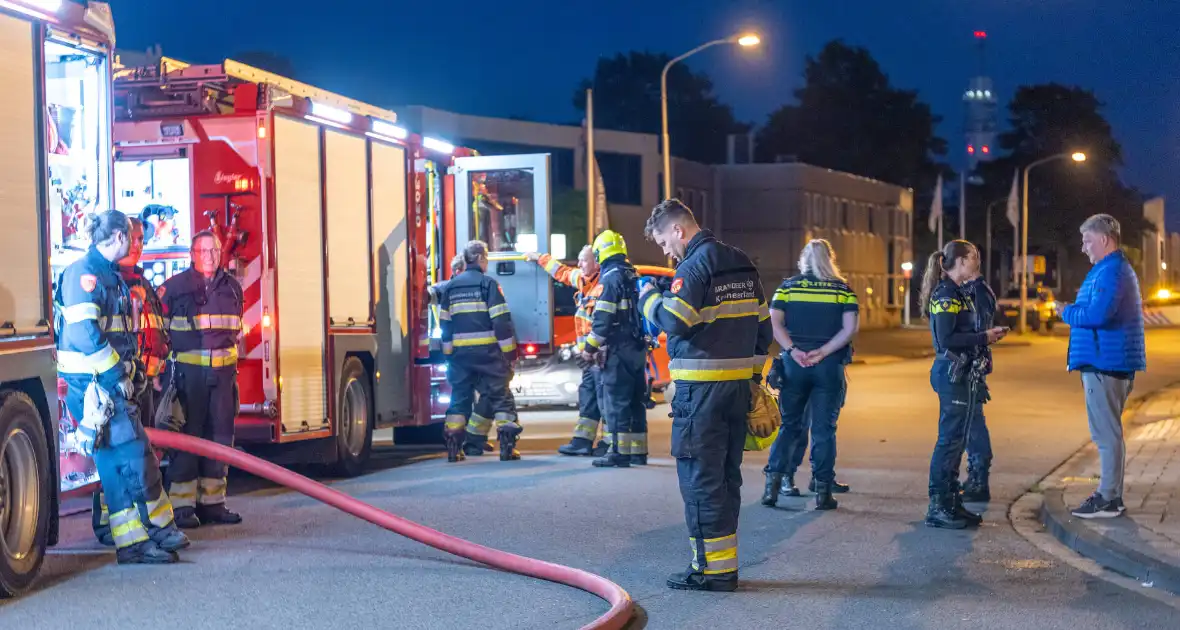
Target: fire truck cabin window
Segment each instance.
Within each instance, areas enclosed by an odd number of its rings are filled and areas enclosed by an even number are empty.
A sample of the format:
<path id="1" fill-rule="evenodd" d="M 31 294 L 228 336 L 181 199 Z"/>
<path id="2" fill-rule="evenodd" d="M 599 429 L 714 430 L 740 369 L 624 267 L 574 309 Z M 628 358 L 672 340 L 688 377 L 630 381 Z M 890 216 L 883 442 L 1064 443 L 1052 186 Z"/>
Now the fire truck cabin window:
<path id="1" fill-rule="evenodd" d="M 534 200 L 534 173 L 527 169 L 511 169 L 499 171 L 475 172 L 471 177 L 473 206 L 471 227 L 474 238 L 485 241 L 492 252 L 527 251 L 536 251 L 536 232 L 534 224 L 535 205 Z M 528 247 L 530 235 L 532 247 Z"/>
<path id="2" fill-rule="evenodd" d="M 86 228 L 90 217 L 96 212 L 103 210 L 109 199 L 107 166 L 109 157 L 103 150 L 105 136 L 109 133 L 107 71 L 105 59 L 82 49 L 48 40 L 45 45 L 45 92 L 46 144 L 49 181 L 48 190 L 51 234 L 56 258 L 76 258 L 89 247 Z"/>

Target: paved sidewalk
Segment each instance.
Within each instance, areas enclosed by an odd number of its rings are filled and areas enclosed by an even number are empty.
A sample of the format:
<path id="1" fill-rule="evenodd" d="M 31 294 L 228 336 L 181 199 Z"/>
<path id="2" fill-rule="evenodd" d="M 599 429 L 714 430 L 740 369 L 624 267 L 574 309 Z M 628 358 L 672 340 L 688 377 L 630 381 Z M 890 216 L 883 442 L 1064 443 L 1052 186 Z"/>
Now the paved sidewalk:
<path id="1" fill-rule="evenodd" d="M 1107 568 L 1139 580 L 1144 585 L 1180 594 L 1180 388 L 1171 388 L 1152 396 L 1135 410 L 1125 422 L 1127 456 L 1124 496 L 1127 511 L 1122 518 L 1085 520 L 1074 517 L 1069 513 L 1095 490 L 1098 480 L 1099 464 L 1096 448 L 1090 443 L 1047 481 L 1041 518 L 1048 529 L 1062 542 Z"/>
<path id="2" fill-rule="evenodd" d="M 854 349 L 853 364 L 878 364 L 913 359 L 928 358 L 934 356 L 930 332 L 927 327 L 915 325 L 909 328 L 872 329 L 859 332 L 853 344 Z M 1017 335 L 1013 335 L 1000 342 L 997 346 L 1002 348 L 1027 346 L 1044 337 L 1029 336 L 1022 338 Z"/>

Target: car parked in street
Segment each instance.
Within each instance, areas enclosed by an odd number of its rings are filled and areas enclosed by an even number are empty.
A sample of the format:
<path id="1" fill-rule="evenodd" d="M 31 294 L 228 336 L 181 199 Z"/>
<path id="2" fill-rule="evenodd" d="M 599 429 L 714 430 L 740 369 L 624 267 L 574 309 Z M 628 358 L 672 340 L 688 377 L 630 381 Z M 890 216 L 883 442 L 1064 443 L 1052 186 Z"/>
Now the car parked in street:
<path id="1" fill-rule="evenodd" d="M 1052 331 L 1056 323 L 1061 321 L 1060 306 L 1056 300 L 1052 290 L 1042 287 L 1028 287 L 1025 312 L 1029 329 L 1035 331 Z M 996 325 L 1003 326 L 1008 326 L 1016 330 L 1019 326 L 1020 294 L 1019 288 L 1012 288 L 1002 297 L 997 300 Z"/>

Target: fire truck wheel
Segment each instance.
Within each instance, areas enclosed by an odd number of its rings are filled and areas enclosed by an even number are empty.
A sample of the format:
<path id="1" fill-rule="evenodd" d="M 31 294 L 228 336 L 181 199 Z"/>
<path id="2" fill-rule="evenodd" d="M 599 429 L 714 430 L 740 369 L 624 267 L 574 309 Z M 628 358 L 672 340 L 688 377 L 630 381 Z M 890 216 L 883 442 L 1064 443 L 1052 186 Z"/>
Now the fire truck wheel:
<path id="1" fill-rule="evenodd" d="M 50 479 L 49 447 L 39 413 L 33 401 L 24 392 L 0 392 L 0 597 L 12 596 L 27 590 L 39 571 L 45 556 L 50 522 L 50 507 L 54 480 Z"/>
<path id="2" fill-rule="evenodd" d="M 355 357 L 348 358 L 343 367 L 340 384 L 339 409 L 338 417 L 340 421 L 337 437 L 337 462 L 335 468 L 336 473 L 344 476 L 353 477 L 362 473 L 370 457 L 373 433 L 372 400 L 369 377 L 361 361 Z"/>

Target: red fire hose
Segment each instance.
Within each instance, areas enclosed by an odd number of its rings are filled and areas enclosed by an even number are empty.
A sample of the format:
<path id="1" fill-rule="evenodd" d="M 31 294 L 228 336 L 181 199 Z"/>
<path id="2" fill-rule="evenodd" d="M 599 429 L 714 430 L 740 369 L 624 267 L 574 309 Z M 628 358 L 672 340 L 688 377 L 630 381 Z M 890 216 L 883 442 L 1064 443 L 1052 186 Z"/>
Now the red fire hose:
<path id="1" fill-rule="evenodd" d="M 616 630 L 623 628 L 631 618 L 634 605 L 628 593 L 618 585 L 603 577 L 581 570 L 497 550 L 448 535 L 379 509 L 313 480 L 261 459 L 213 442 L 178 433 L 147 428 L 148 436 L 153 445 L 159 448 L 179 450 L 222 462 L 284 486 L 383 528 L 434 548 L 502 570 L 568 585 L 596 595 L 611 604 L 611 609 L 582 629 Z"/>

